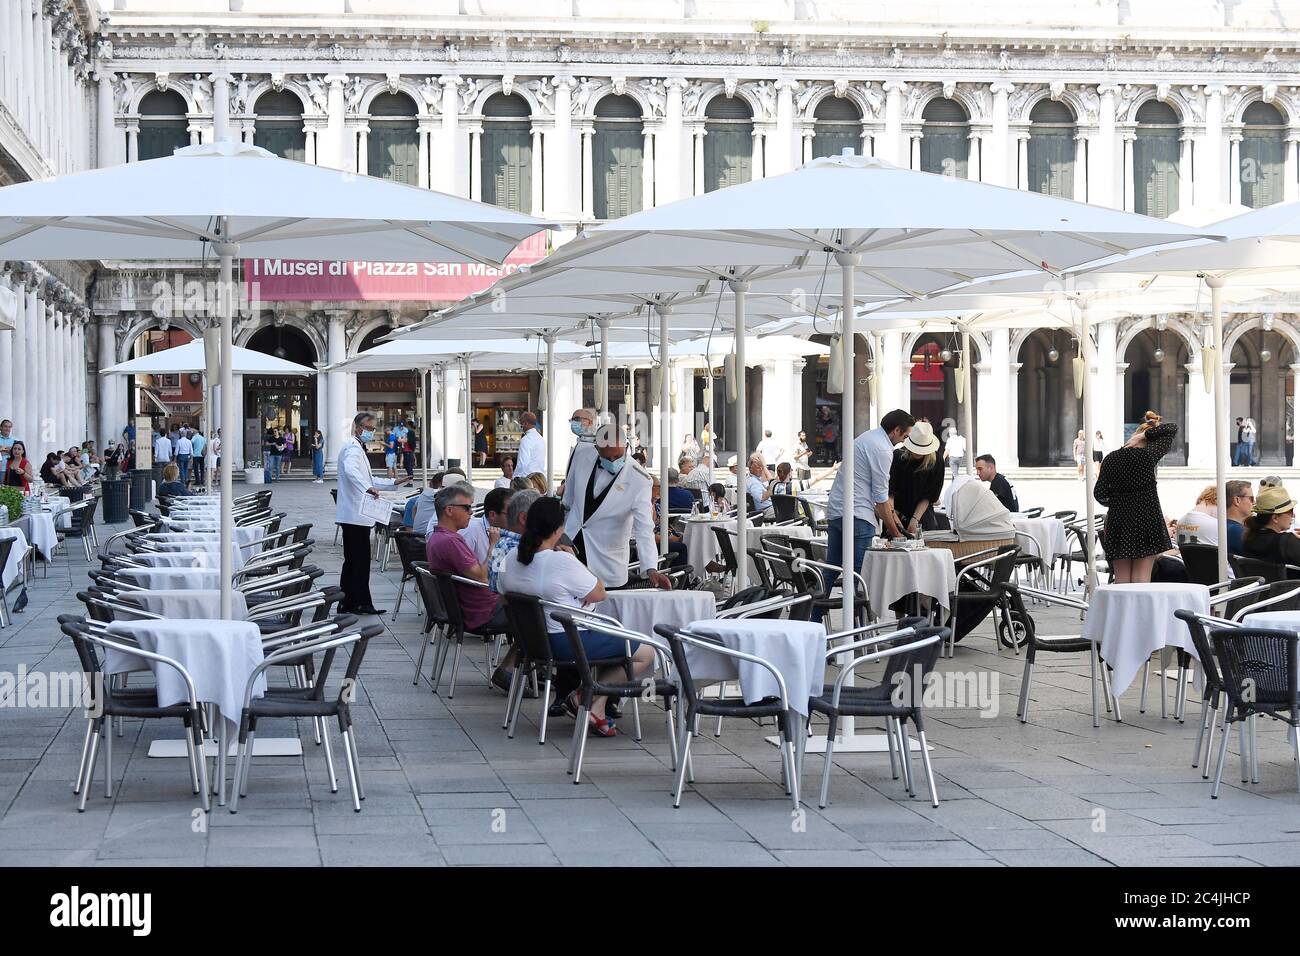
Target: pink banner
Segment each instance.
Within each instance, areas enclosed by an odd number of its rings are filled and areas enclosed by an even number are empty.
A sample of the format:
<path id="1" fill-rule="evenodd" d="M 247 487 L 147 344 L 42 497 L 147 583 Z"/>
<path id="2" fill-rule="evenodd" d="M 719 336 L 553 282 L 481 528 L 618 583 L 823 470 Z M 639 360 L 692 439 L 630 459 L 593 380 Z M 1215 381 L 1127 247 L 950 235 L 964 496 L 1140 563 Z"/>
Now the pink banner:
<path id="1" fill-rule="evenodd" d="M 418 262 L 380 262 L 327 260 L 245 259 L 243 269 L 246 296 L 264 301 L 297 301 L 408 300 L 453 301 L 485 289 L 520 266 L 540 261 L 546 255 L 548 234 L 544 231 L 525 240 L 508 256 L 504 267 L 498 268 L 476 263 Z"/>

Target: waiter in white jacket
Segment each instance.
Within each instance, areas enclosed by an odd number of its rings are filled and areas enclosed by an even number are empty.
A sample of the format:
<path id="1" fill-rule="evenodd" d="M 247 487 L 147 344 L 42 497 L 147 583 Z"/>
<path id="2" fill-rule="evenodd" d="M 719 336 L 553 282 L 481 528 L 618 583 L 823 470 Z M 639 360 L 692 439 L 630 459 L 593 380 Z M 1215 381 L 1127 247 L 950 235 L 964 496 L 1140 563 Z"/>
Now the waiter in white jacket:
<path id="1" fill-rule="evenodd" d="M 337 608 L 343 613 L 383 615 L 385 611 L 374 607 L 369 586 L 370 568 L 370 535 L 376 520 L 360 511 L 363 495 L 379 497 L 378 488 L 395 488 L 410 480 L 409 476 L 398 480 L 373 478 L 366 452 L 365 444 L 374 438 L 375 419 L 371 413 L 359 412 L 353 418 L 353 436 L 339 452 L 337 460 L 338 491 L 335 521 L 341 526 L 344 558 L 339 584 L 345 595 Z"/>
<path id="2" fill-rule="evenodd" d="M 573 451 L 565 481 L 563 502 L 567 510 L 565 531 L 574 544 L 579 557 L 607 588 L 620 588 L 627 584 L 631 540 L 635 537 L 640 567 L 651 569 L 645 574 L 657 588 L 671 589 L 671 581 L 656 568 L 658 554 L 651 508 L 652 477 L 640 464 L 628 456 L 618 434 L 617 426 L 604 426 L 593 442 L 580 441 Z"/>

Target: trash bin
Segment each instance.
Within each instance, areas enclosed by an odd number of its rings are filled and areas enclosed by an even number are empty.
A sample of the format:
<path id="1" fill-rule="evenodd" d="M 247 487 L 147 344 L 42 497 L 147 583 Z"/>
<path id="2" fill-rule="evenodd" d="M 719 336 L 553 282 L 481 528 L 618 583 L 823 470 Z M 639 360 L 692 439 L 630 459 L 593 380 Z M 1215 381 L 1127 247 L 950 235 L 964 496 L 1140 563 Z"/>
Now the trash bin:
<path id="1" fill-rule="evenodd" d="M 124 478 L 117 479 L 106 479 L 101 482 L 103 505 L 103 522 L 107 524 L 119 524 L 127 521 L 130 501 L 130 493 L 132 481 Z"/>
<path id="2" fill-rule="evenodd" d="M 163 475 L 163 471 L 167 463 L 163 463 L 153 462 L 151 477 L 155 485 L 160 487 L 164 480 Z"/>
<path id="3" fill-rule="evenodd" d="M 151 496 L 152 472 L 148 469 L 132 469 L 130 483 L 130 508 L 142 511 L 146 510 Z"/>

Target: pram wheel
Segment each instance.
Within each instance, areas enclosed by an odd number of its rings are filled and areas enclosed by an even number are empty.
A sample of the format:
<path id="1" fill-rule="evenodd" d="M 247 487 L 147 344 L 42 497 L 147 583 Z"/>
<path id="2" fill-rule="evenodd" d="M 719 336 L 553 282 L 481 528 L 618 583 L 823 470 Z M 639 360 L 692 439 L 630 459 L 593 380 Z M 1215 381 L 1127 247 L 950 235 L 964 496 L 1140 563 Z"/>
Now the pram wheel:
<path id="1" fill-rule="evenodd" d="M 1009 648 L 1023 647 L 1027 639 L 1027 629 L 1024 622 L 1018 612 L 1013 610 L 1006 616 L 999 615 L 997 626 L 997 635 L 999 643 L 1004 647 Z"/>

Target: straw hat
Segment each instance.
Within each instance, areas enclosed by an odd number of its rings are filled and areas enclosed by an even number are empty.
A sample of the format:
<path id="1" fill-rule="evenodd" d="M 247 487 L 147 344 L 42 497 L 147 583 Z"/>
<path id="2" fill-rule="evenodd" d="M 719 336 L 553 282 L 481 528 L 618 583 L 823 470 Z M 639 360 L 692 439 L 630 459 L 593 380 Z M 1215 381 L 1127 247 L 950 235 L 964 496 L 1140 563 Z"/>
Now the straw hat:
<path id="1" fill-rule="evenodd" d="M 1296 504 L 1283 486 L 1267 487 L 1261 491 L 1252 510 L 1255 514 L 1275 515 L 1294 510 Z"/>
<path id="2" fill-rule="evenodd" d="M 912 427 L 907 438 L 902 442 L 905 448 L 915 454 L 923 457 L 937 452 L 940 446 L 939 439 L 934 435 L 932 427 L 928 422 L 918 421 Z"/>

